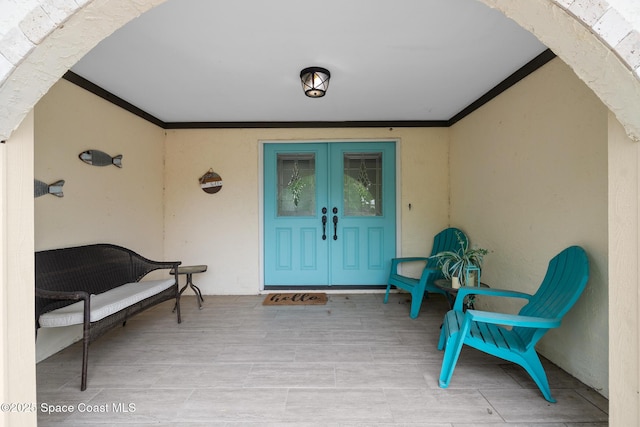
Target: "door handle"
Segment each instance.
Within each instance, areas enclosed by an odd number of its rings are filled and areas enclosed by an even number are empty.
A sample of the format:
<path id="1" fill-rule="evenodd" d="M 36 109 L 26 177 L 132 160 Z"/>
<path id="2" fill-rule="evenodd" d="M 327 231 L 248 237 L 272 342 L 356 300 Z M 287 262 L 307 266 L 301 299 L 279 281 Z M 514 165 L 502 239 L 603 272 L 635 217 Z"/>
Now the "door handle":
<path id="1" fill-rule="evenodd" d="M 334 231 L 333 240 L 337 240 L 338 239 L 337 232 L 338 216 L 334 214 L 336 214 L 337 214 L 338 210 L 335 206 L 332 210 L 333 214 L 334 213 L 333 219 L 332 217 L 334 227 Z"/>
<path id="2" fill-rule="evenodd" d="M 326 240 L 326 231 L 327 217 L 326 212 L 327 214 L 327 209 L 328 208 L 324 207 L 322 209 L 323 216 L 322 214 L 322 230 L 323 228 L 322 240 Z"/>

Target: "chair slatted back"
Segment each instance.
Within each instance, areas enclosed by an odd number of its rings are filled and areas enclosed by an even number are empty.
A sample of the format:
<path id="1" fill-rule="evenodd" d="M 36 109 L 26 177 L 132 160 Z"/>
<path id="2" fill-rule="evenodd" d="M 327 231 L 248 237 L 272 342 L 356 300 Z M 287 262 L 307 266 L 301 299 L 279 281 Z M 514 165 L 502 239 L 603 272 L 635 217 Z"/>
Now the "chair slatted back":
<path id="1" fill-rule="evenodd" d="M 546 274 L 538 290 L 524 307 L 520 310 L 519 315 L 556 319 L 562 318 L 575 303 L 585 289 L 589 274 L 589 265 L 587 255 L 581 247 L 571 246 L 558 254 L 550 261 Z M 537 341 L 542 335 L 536 334 L 536 329 L 532 328 L 514 327 L 513 331 L 520 336 L 525 343 L 530 343 L 534 340 Z"/>
<path id="2" fill-rule="evenodd" d="M 468 241 L 466 234 L 458 228 L 452 228 L 448 228 L 440 232 L 434 237 L 434 241 L 431 253 L 431 257 L 443 251 L 458 251 L 461 249 L 460 240 L 466 245 Z M 429 258 L 427 261 L 426 268 L 439 268 L 437 258 Z"/>

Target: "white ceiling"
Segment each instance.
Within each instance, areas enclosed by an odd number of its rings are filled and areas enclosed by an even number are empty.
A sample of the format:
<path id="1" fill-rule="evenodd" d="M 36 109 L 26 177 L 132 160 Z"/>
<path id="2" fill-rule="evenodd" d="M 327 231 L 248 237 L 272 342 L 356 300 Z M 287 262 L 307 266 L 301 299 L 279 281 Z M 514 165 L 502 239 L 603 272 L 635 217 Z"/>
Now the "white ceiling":
<path id="1" fill-rule="evenodd" d="M 272 122 L 448 120 L 546 49 L 534 36 L 500 13 L 475 0 L 327 0 L 307 3 L 292 0 L 169 0 L 126 25 L 102 42 L 73 67 L 72 71 L 165 122 Z M 304 96 L 299 79 L 300 69 L 315 65 L 327 68 L 332 74 L 326 97 L 314 99 Z"/>

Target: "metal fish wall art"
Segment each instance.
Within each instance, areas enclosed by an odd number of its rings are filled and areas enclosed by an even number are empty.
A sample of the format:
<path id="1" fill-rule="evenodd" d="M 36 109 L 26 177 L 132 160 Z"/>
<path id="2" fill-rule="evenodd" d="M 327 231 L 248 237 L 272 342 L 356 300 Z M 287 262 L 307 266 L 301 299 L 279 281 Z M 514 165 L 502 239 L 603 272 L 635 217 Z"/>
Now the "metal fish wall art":
<path id="1" fill-rule="evenodd" d="M 114 165 L 118 167 L 118 168 L 122 168 L 122 160 L 123 156 L 119 155 L 112 157 L 108 154 L 101 151 L 92 149 L 83 152 L 79 154 L 79 158 L 86 163 L 91 165 L 98 166 L 103 166 Z"/>
<path id="2" fill-rule="evenodd" d="M 66 182 L 63 180 L 59 180 L 51 184 L 46 183 L 38 180 L 34 180 L 34 194 L 35 198 L 48 194 L 53 195 L 57 197 L 63 197 L 63 186 Z"/>

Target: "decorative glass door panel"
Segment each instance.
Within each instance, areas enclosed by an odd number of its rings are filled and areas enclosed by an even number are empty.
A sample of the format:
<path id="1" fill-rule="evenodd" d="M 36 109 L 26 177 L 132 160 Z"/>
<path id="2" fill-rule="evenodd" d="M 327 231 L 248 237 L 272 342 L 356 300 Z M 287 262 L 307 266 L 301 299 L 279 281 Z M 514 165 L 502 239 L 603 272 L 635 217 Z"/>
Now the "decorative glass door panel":
<path id="1" fill-rule="evenodd" d="M 265 285 L 270 287 L 287 286 L 380 285 L 386 282 L 390 260 L 395 254 L 395 143 L 266 144 L 264 148 L 265 167 L 264 186 L 264 238 Z"/>
<path id="2" fill-rule="evenodd" d="M 288 153 L 286 154 L 277 154 L 277 166 L 278 216 L 310 216 L 315 215 L 316 198 L 315 189 L 315 153 Z"/>
<path id="3" fill-rule="evenodd" d="M 382 216 L 382 152 L 376 153 L 345 153 L 343 158 L 344 178 L 344 186 L 343 191 L 345 212 L 344 216 Z"/>

